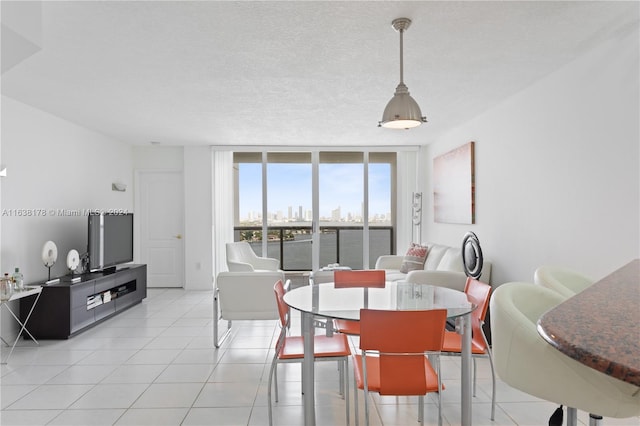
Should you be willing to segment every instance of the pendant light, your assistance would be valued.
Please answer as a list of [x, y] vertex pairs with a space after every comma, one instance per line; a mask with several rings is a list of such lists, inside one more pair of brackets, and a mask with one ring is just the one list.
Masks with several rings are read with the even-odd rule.
[[393, 97], [388, 103], [384, 111], [382, 119], [377, 126], [394, 129], [407, 129], [419, 126], [422, 122], [427, 122], [426, 117], [422, 116], [421, 110], [417, 103], [410, 95], [407, 87], [403, 81], [403, 34], [411, 24], [411, 20], [407, 18], [398, 18], [392, 21], [392, 27], [400, 33], [400, 82], [397, 87]]

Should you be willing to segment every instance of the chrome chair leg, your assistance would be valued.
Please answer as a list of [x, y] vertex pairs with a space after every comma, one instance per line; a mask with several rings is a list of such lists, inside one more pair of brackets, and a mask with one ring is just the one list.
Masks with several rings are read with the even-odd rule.
[[437, 366], [438, 388], [438, 426], [442, 426], [442, 389], [443, 391], [441, 376], [441, 362], [440, 355], [438, 355], [437, 362], [436, 366]]
[[473, 387], [472, 396], [475, 397], [476, 397], [477, 382], [477, 368], [476, 357], [472, 356], [473, 362]]
[[273, 381], [274, 375], [276, 382], [276, 401], [278, 400], [277, 391], [277, 363], [274, 359], [270, 368], [268, 380], [268, 415], [269, 425], [272, 426], [273, 424], [272, 391]]
[[349, 393], [348, 372], [348, 361], [344, 360], [345, 367], [344, 370], [344, 377], [343, 375], [344, 380], [345, 394], [346, 414], [346, 418], [347, 426], [350, 426], [350, 414]]
[[355, 370], [354, 373], [354, 404], [355, 424], [356, 426], [359, 425], [359, 412], [358, 408], [359, 404], [358, 399], [358, 391], [356, 379], [355, 374]]
[[589, 426], [600, 426], [602, 423], [602, 416], [590, 413], [589, 416]]
[[495, 422], [495, 416], [496, 394], [496, 378], [493, 361], [492, 353], [490, 349], [488, 349], [487, 352], [490, 362], [492, 378], [492, 398], [491, 415], [490, 419]]
[[572, 407], [567, 407], [567, 426], [577, 426], [577, 409]]
[[229, 335], [230, 335], [231, 331], [232, 321], [227, 321], [227, 329], [224, 334], [220, 337], [218, 336], [219, 330], [219, 322], [221, 319], [219, 314], [219, 310], [218, 289], [216, 288], [214, 293], [213, 310], [213, 336], [214, 344], [215, 348], [219, 348]]

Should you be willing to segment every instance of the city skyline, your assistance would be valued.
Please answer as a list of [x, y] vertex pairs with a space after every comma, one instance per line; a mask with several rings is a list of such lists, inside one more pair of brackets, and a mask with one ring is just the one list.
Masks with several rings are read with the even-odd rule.
[[[319, 215], [321, 220], [346, 221], [362, 221], [364, 191], [363, 164], [323, 163], [319, 167]], [[269, 220], [286, 222], [297, 220], [311, 221], [311, 164], [269, 163], [267, 167], [267, 207]], [[236, 215], [240, 221], [262, 221], [262, 165], [258, 163], [240, 163], [238, 176], [239, 196], [239, 210]], [[369, 221], [390, 220], [391, 202], [391, 178], [390, 165], [385, 163], [371, 163], [368, 170], [369, 202]], [[336, 218], [336, 209], [339, 213], [339, 219]]]
[[[274, 212], [267, 212], [267, 217], [270, 222], [309, 222], [313, 221], [311, 209], [302, 210], [302, 214], [300, 214], [302, 205], [296, 209], [292, 206], [288, 206], [286, 214], [281, 210]], [[343, 212], [340, 206], [331, 210], [330, 216], [320, 216], [319, 219], [324, 222], [328, 221], [337, 222], [347, 221], [362, 222], [362, 212]], [[252, 211], [247, 213], [244, 217], [239, 218], [241, 222], [260, 222], [262, 219], [262, 212]], [[369, 221], [378, 222], [390, 222], [391, 212], [384, 213], [370, 213]]]

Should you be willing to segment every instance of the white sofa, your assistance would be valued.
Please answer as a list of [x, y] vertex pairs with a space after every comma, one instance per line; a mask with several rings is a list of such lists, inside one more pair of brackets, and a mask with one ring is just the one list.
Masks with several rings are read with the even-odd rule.
[[[384, 255], [379, 257], [376, 262], [375, 269], [382, 269], [386, 271], [386, 279], [389, 281], [397, 281], [404, 280], [410, 282], [437, 285], [452, 288], [463, 292], [467, 278], [465, 274], [461, 247], [453, 247], [435, 243], [422, 243], [428, 247], [428, 252], [423, 270], [414, 270], [407, 273], [399, 272], [405, 255]], [[485, 259], [483, 262], [482, 274], [478, 280], [490, 284], [491, 267], [491, 263]]]

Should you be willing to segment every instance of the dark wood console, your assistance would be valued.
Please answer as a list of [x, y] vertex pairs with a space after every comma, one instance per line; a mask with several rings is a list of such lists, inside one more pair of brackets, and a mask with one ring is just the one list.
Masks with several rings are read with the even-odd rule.
[[[77, 282], [72, 282], [72, 277], [68, 276], [62, 277], [60, 282], [55, 284], [33, 283], [43, 287], [41, 296], [28, 322], [28, 329], [36, 339], [66, 339], [141, 302], [147, 296], [147, 265], [126, 265], [112, 273], [95, 272], [76, 276], [81, 279]], [[21, 316], [26, 316], [33, 302], [30, 297], [21, 299]]]

